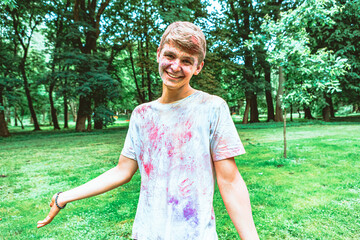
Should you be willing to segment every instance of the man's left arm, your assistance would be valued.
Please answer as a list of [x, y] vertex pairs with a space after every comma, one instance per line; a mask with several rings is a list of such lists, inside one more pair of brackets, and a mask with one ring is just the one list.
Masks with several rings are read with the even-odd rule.
[[223, 200], [226, 208], [231, 219], [238, 233], [242, 240], [248, 240], [259, 239], [255, 226], [252, 215], [251, 206], [250, 202], [249, 195], [246, 185], [239, 172], [233, 157], [228, 159], [221, 160], [219, 161], [215, 161], [214, 164], [218, 186]]

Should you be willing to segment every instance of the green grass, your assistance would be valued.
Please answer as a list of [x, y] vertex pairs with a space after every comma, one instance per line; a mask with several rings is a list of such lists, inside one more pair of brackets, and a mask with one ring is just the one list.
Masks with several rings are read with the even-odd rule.
[[[358, 117], [325, 124], [320, 121], [288, 123], [288, 159], [282, 157], [283, 149], [282, 128], [280, 123], [262, 123], [246, 125], [238, 125], [239, 134], [248, 153], [236, 158], [239, 170], [247, 184], [250, 194], [255, 222], [261, 239], [360, 239], [360, 125]], [[126, 133], [126, 123], [119, 122], [116, 126], [87, 133], [77, 133], [72, 130], [54, 131], [49, 127], [39, 132], [11, 128], [12, 137], [0, 140], [0, 239], [129, 239], [139, 194], [140, 177], [138, 172], [130, 183], [102, 195], [68, 204], [49, 226], [36, 230], [36, 222], [43, 219], [47, 214], [49, 209], [48, 204], [52, 195], [58, 191], [70, 189], [88, 181], [116, 165]], [[239, 239], [222, 202], [220, 194], [216, 191], [214, 201], [219, 239]]]

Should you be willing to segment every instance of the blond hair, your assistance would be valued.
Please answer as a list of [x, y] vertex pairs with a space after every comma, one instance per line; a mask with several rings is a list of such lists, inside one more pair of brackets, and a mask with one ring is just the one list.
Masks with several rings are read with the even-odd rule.
[[162, 36], [159, 48], [160, 52], [165, 44], [169, 44], [171, 42], [176, 44], [179, 48], [188, 53], [198, 55], [198, 64], [201, 64], [205, 57], [206, 53], [206, 41], [205, 36], [200, 28], [194, 24], [189, 22], [174, 22], [168, 26]]

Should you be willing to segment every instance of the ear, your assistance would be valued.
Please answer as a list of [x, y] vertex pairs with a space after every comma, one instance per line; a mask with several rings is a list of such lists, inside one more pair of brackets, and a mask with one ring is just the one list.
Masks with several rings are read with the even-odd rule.
[[198, 75], [201, 71], [204, 65], [204, 61], [202, 61], [201, 64], [198, 65], [196, 71], [195, 70], [194, 75]]
[[157, 63], [159, 63], [160, 55], [160, 47], [158, 47], [157, 50]]

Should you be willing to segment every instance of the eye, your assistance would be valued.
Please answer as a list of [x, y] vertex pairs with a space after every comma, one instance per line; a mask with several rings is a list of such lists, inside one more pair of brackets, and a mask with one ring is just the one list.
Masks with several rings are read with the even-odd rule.
[[183, 60], [183, 63], [187, 65], [191, 65], [193, 63], [189, 60]]
[[170, 54], [165, 54], [165, 57], [168, 59], [174, 59], [174, 56]]

